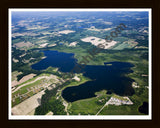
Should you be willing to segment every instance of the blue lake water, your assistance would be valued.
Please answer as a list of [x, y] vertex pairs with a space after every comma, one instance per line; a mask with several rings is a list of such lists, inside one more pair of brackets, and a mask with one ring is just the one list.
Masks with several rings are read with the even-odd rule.
[[[91, 79], [93, 79], [92, 80], [78, 86], [68, 87], [62, 91], [62, 97], [69, 102], [77, 101], [77, 100], [89, 98], [95, 96], [95, 92], [105, 89], [111, 91], [109, 92], [115, 93], [122, 96], [127, 96], [132, 95], [134, 94], [134, 90], [130, 84], [134, 81], [133, 80], [125, 76], [127, 74], [132, 72], [131, 67], [133, 67], [134, 66], [130, 63], [122, 62], [110, 62], [104, 64], [113, 64], [110, 66], [95, 66], [87, 65], [83, 70], [83, 75]], [[65, 72], [70, 72], [74, 67], [77, 63], [77, 61], [74, 57], [74, 54], [70, 53], [66, 53], [54, 51], [43, 51], [45, 55], [47, 58], [44, 59], [37, 63], [33, 65], [32, 66], [33, 69], [38, 70], [42, 70], [47, 68], [50, 66], [54, 67], [58, 67], [60, 71]]]
[[41, 61], [31, 66], [33, 69], [38, 70], [43, 70], [49, 67], [50, 66], [54, 67], [58, 67], [61, 71], [66, 72], [68, 72], [73, 68], [77, 61], [74, 57], [74, 54], [70, 53], [66, 53], [55, 51], [43, 51], [45, 56], [46, 56], [46, 58], [41, 60]]

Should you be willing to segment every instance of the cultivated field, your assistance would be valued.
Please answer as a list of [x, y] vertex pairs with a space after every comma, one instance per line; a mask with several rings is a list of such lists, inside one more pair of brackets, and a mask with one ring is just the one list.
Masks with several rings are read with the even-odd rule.
[[68, 30], [64, 30], [62, 31], [57, 32], [60, 34], [67, 34], [75, 32], [76, 31]]
[[77, 46], [75, 45], [79, 42], [73, 42], [68, 45], [70, 46]]
[[95, 28], [95, 26], [91, 26], [90, 28], [84, 28], [91, 31], [99, 31], [97, 32], [104, 31], [108, 31], [112, 29], [112, 28], [99, 29]]
[[14, 46], [20, 48], [24, 47], [28, 47], [27, 48], [32, 46], [34, 45], [30, 42], [20, 42], [13, 45]]
[[17, 78], [15, 78], [12, 82], [12, 87], [16, 86], [34, 77], [35, 76], [37, 75], [32, 73], [30, 74], [23, 77], [23, 78], [18, 81], [17, 82]]
[[41, 98], [44, 93], [44, 90], [31, 97], [21, 103], [17, 105], [12, 108], [12, 114], [15, 115], [28, 115], [30, 113], [37, 107], [41, 104]]
[[89, 42], [94, 45], [96, 46], [100, 44], [102, 44], [106, 47], [103, 49], [107, 49], [115, 45], [116, 44], [118, 43], [116, 41], [106, 42], [106, 40], [99, 38], [91, 36], [86, 38], [80, 39], [84, 42]]

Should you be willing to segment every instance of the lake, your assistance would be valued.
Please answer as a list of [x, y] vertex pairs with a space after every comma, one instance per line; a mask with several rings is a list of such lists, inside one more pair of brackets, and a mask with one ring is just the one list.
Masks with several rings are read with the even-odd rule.
[[31, 66], [33, 68], [31, 69], [39, 70], [43, 70], [49, 67], [50, 66], [54, 67], [58, 67], [60, 71], [67, 72], [69, 72], [74, 66], [77, 62], [78, 61], [74, 58], [74, 54], [70, 53], [66, 53], [55, 51], [43, 51], [45, 56], [46, 56], [46, 58]]
[[139, 112], [146, 114], [147, 116], [149, 111], [148, 107], [149, 109], [148, 102], [143, 102], [143, 105], [139, 107], [138, 111], [139, 109]]
[[[100, 66], [92, 65], [87, 65], [82, 71], [84, 76], [89, 78], [93, 80], [77, 86], [68, 87], [62, 91], [62, 96], [66, 101], [71, 102], [77, 101], [77, 100], [95, 97], [95, 92], [100, 91], [104, 89], [110, 91], [110, 93], [114, 93], [118, 95], [125, 96], [129, 96], [134, 94], [134, 90], [131, 85], [133, 81], [131, 78], [124, 76], [127, 74], [133, 72], [130, 68], [134, 66], [130, 63], [122, 62], [108, 62], [104, 64], [106, 65], [98, 65]], [[74, 67], [77, 63], [77, 59], [74, 58], [74, 54], [70, 53], [66, 53], [54, 51], [43, 51], [46, 58], [31, 66], [33, 69], [38, 70], [42, 70], [47, 68], [50, 66], [54, 67], [58, 67], [61, 72], [70, 72]]]

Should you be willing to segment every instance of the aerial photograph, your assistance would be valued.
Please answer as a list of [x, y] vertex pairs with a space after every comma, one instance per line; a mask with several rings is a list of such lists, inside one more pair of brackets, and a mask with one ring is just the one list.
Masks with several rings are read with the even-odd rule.
[[9, 39], [10, 41], [9, 49], [10, 61], [9, 107], [9, 115], [14, 118], [24, 116], [28, 118], [41, 117], [45, 117], [53, 119], [57, 117], [67, 117], [69, 118], [73, 116], [78, 118], [83, 117], [93, 117], [98, 119], [99, 117], [120, 116], [137, 116], [136, 118], [148, 116], [150, 113], [150, 105], [151, 107], [150, 94], [151, 86], [149, 81], [150, 75], [149, 69], [150, 63], [150, 51], [151, 43], [149, 38], [150, 34], [150, 16], [148, 10], [134, 10], [124, 9], [120, 10], [94, 9], [43, 9], [39, 10], [33, 9], [10, 9], [10, 21], [9, 25], [10, 35]]

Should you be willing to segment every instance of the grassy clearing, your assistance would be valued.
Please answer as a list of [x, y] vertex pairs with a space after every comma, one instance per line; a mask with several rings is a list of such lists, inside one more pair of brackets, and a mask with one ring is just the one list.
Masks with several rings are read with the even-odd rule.
[[106, 95], [107, 91], [105, 90], [101, 90], [103, 91], [95, 92], [95, 95], [99, 97], [100, 96]]
[[95, 115], [98, 110], [104, 105], [97, 105], [96, 101], [98, 100], [95, 98], [89, 98], [89, 99], [77, 101], [72, 103], [72, 105], [68, 111], [69, 111], [70, 115], [76, 115], [80, 114], [82, 115], [86, 115], [90, 114], [91, 115]]
[[137, 107], [136, 105], [129, 105], [131, 106], [127, 105], [116, 106], [114, 105], [109, 105], [105, 107], [99, 114], [100, 115], [142, 115], [142, 114], [138, 112]]
[[125, 48], [129, 48], [130, 45], [126, 43], [123, 43], [114, 48], [114, 50], [121, 50]]

